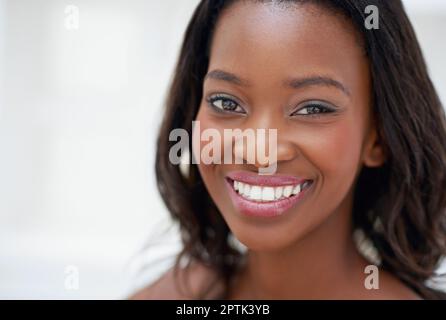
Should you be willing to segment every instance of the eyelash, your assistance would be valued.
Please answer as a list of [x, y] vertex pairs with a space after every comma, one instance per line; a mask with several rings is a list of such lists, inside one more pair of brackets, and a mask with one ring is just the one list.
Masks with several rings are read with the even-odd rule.
[[[335, 112], [336, 110], [332, 107], [325, 105], [327, 104], [322, 102], [316, 101], [312, 102], [309, 102], [304, 106], [293, 112], [292, 112], [290, 116], [299, 115], [306, 116], [304, 117], [318, 118], [322, 116], [324, 114], [330, 114]], [[309, 109], [310, 108], [315, 108], [319, 109], [319, 112], [315, 113], [308, 113], [308, 111], [307, 110], [307, 114], [298, 114], [298, 112], [305, 109]]]
[[[220, 94], [216, 94], [206, 99], [210, 107], [214, 109], [219, 112], [227, 113], [244, 114], [246, 113], [239, 103], [228, 97]], [[297, 110], [292, 112], [290, 116], [299, 115], [298, 112], [302, 110], [312, 108], [316, 108], [320, 110], [319, 112], [315, 113], [311, 113], [303, 114], [299, 114], [302, 116], [314, 118], [318, 118], [325, 114], [329, 114], [335, 112], [335, 109], [326, 105], [325, 103], [317, 101], [313, 102], [308, 102], [308, 104], [302, 107]], [[220, 107], [215, 106], [214, 103], [220, 100], [230, 102], [236, 104], [236, 109], [239, 108], [243, 110], [243, 112], [225, 109]]]
[[[239, 103], [238, 103], [232, 99], [224, 95], [218, 94], [217, 94], [207, 98], [208, 105], [213, 108], [219, 112], [231, 113], [235, 113], [242, 114], [246, 113]], [[220, 100], [228, 102], [231, 102], [237, 105], [236, 107], [240, 108], [244, 111], [243, 112], [225, 109], [224, 110], [224, 106], [222, 107], [218, 107], [213, 103]]]

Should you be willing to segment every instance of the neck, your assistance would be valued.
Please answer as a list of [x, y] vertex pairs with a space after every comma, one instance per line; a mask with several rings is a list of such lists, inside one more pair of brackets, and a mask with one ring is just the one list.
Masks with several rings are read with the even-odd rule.
[[352, 198], [351, 194], [326, 221], [294, 244], [280, 251], [266, 252], [248, 251], [245, 267], [241, 273], [237, 284], [240, 288], [239, 292], [245, 292], [245, 299], [312, 299], [336, 297], [336, 292], [345, 295], [349, 288], [363, 286], [364, 267], [367, 263], [358, 252], [352, 238], [351, 231]]

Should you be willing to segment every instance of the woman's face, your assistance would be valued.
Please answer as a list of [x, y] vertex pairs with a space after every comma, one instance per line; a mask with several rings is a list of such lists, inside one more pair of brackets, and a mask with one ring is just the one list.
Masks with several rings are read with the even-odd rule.
[[[198, 167], [208, 191], [235, 236], [249, 248], [260, 250], [281, 249], [294, 243], [329, 219], [335, 219], [351, 202], [355, 180], [363, 165], [376, 166], [382, 164], [382, 154], [376, 140], [376, 132], [371, 115], [371, 85], [369, 65], [352, 25], [342, 17], [313, 5], [297, 5], [286, 8], [272, 4], [238, 1], [222, 14], [217, 24], [211, 46], [208, 74], [203, 83], [203, 96], [196, 120], [200, 122], [200, 131], [213, 127], [224, 136], [223, 129], [277, 129], [277, 168], [273, 177], [257, 175], [260, 164], [199, 164]], [[296, 186], [305, 180], [311, 180], [310, 186], [296, 194]], [[241, 194], [234, 189], [234, 179], [237, 188], [242, 186]], [[201, 142], [203, 148], [209, 142]], [[196, 159], [200, 157], [194, 149]]]

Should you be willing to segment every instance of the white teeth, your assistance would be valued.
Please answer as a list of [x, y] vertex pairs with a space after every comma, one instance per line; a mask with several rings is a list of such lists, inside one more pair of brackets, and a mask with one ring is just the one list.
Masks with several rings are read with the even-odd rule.
[[[243, 185], [243, 192], [241, 192], [239, 193], [245, 196], [245, 197], [250, 198], [250, 185], [244, 184]], [[241, 182], [240, 184], [242, 184]]]
[[243, 191], [244, 187], [244, 184], [240, 182], [238, 182], [238, 192], [239, 194], [243, 194], [244, 190]]
[[271, 201], [275, 199], [275, 191], [273, 187], [263, 187], [262, 190], [262, 200], [265, 201]]
[[252, 186], [250, 192], [250, 198], [254, 200], [261, 200], [262, 198], [262, 188], [259, 186]]
[[271, 187], [252, 185], [246, 184], [239, 181], [234, 180], [233, 183], [234, 190], [240, 195], [245, 198], [255, 201], [262, 201], [264, 202], [273, 201], [290, 197], [299, 194], [306, 185], [307, 180], [303, 183], [298, 185], [292, 185], [275, 187]]
[[292, 192], [293, 195], [295, 195], [299, 193], [300, 193], [301, 189], [301, 185], [296, 185], [298, 186], [295, 186]]
[[283, 193], [283, 187], [276, 187], [275, 190], [275, 199], [280, 199], [282, 197]]
[[286, 186], [284, 189], [283, 194], [285, 197], [289, 197], [291, 195], [293, 188], [293, 186]]

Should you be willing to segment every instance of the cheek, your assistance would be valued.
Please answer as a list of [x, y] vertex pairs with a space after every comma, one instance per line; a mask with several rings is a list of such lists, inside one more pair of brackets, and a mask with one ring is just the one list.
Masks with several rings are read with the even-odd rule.
[[[193, 132], [193, 139], [195, 139], [195, 143], [193, 143], [193, 152], [195, 159], [200, 162], [197, 165], [200, 173], [207, 188], [213, 197], [215, 193], [214, 189], [218, 186], [214, 182], [216, 171], [220, 165], [212, 163], [208, 164], [203, 161], [205, 157], [214, 156], [214, 151], [221, 156], [217, 156], [221, 161], [216, 163], [222, 163], [223, 159], [223, 147], [224, 143], [222, 137], [223, 137], [224, 129], [221, 125], [217, 123], [200, 108], [200, 109], [195, 120], [196, 121]], [[213, 136], [219, 136], [219, 143], [211, 145], [210, 141], [203, 140], [203, 133], [207, 130], [209, 133], [209, 129], [213, 131]]]
[[308, 159], [318, 170], [324, 184], [330, 186], [333, 193], [338, 192], [346, 192], [346, 190], [351, 184], [356, 174], [360, 160], [362, 145], [362, 131], [358, 121], [346, 120], [335, 125], [325, 128], [321, 128], [307, 136], [308, 139], [302, 140], [302, 149]]

